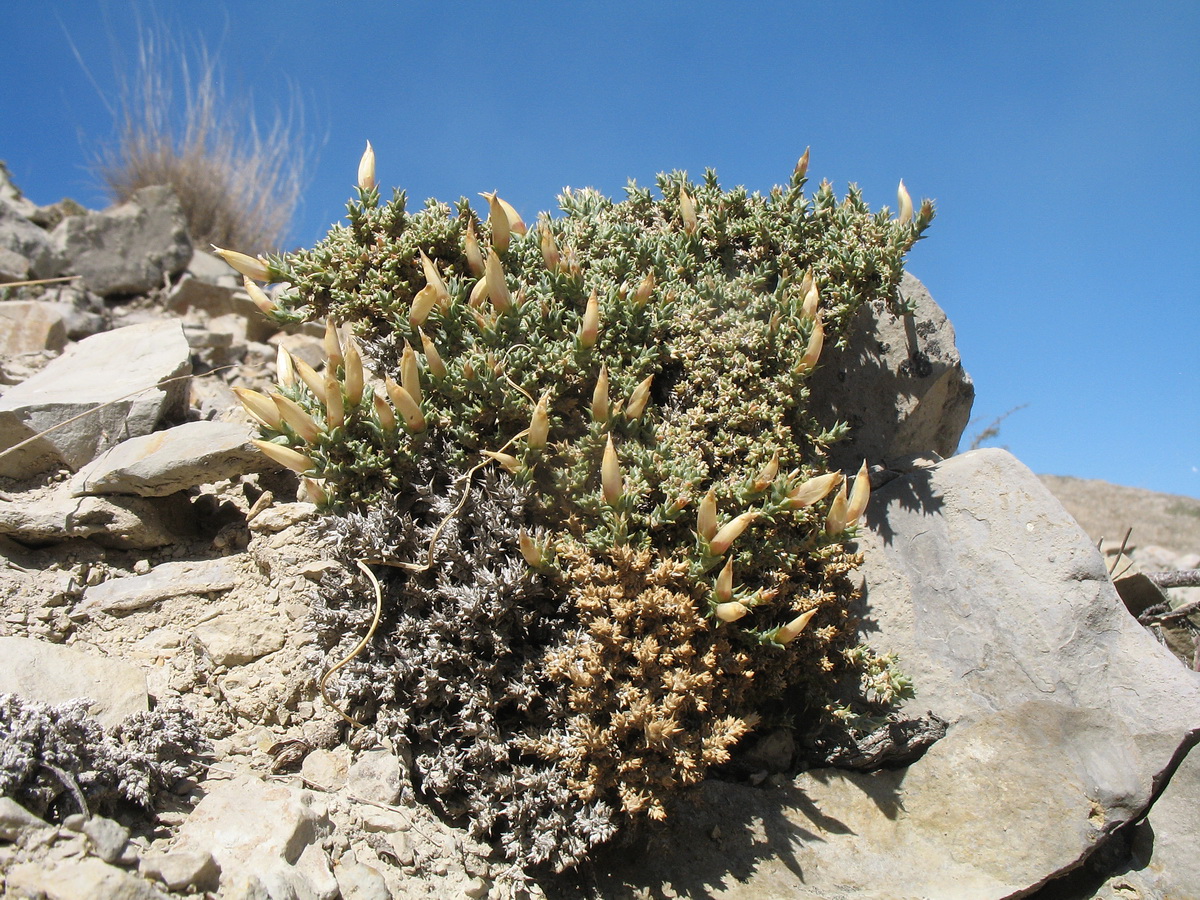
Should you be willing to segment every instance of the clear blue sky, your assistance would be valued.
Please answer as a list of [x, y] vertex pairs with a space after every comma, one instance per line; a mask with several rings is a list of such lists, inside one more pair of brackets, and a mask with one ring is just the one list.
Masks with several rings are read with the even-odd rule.
[[[716, 168], [723, 184], [764, 191], [787, 178], [797, 157], [811, 144], [810, 180], [860, 184], [871, 206], [894, 205], [896, 182], [937, 201], [938, 218], [907, 264], [950, 315], [978, 397], [964, 443], [1006, 409], [1029, 404], [1004, 422], [999, 440], [1035, 471], [1096, 479], [1200, 497], [1200, 31], [1200, 3], [1024, 2], [536, 2], [255, 2], [141, 4], [141, 17], [217, 54], [229, 89], [250, 91], [264, 113], [299, 94], [316, 158], [292, 240], [308, 245], [342, 214], [365, 139], [377, 148], [380, 182], [449, 201], [496, 188], [529, 219], [568, 185], [618, 193], [629, 177], [648, 184], [660, 170]], [[106, 202], [86, 164], [114, 130], [97, 90], [113, 91], [114, 70], [135, 60], [137, 22], [128, 2], [45, 0], [5, 4], [5, 52], [0, 55], [0, 151], [20, 187], [39, 204], [68, 195], [96, 208]], [[90, 80], [70, 49], [73, 40], [92, 75]]]

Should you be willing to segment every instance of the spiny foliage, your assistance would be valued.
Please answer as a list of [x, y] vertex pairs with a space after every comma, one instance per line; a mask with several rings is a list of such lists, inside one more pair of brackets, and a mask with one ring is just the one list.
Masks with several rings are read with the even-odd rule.
[[[788, 184], [763, 195], [721, 190], [712, 171], [697, 185], [678, 172], [658, 178], [658, 196], [632, 183], [619, 204], [589, 189], [561, 195], [562, 217], [543, 217], [528, 234], [513, 209], [491, 194], [487, 223], [462, 199], [455, 209], [432, 200], [411, 214], [401, 191], [382, 205], [372, 179], [364, 181], [347, 220], [315, 248], [267, 260], [267, 277], [286, 283], [273, 313], [280, 322], [329, 319], [324, 376], [284, 358], [275, 398], [245, 397], [264, 428], [264, 450], [307, 474], [348, 554], [409, 564], [386, 574], [390, 634], [379, 649], [345, 670], [350, 693], [419, 748], [417, 771], [446, 811], [466, 813], [479, 834], [494, 836], [514, 863], [570, 865], [624, 822], [641, 815], [664, 817], [671, 796], [702, 778], [757, 721], [761, 711], [797, 687], [817, 709], [832, 678], [869, 670], [881, 703], [906, 687], [887, 659], [853, 646], [850, 572], [860, 561], [842, 545], [867, 497], [865, 466], [849, 499], [845, 480], [823, 469], [824, 450], [845, 432], [816, 426], [807, 382], [825, 341], [839, 343], [861, 303], [882, 297], [896, 304], [903, 256], [934, 217], [928, 200], [911, 222], [871, 213], [855, 188], [839, 203], [827, 183], [809, 198], [801, 165]], [[387, 382], [364, 380], [359, 343]], [[413, 566], [438, 534], [431, 570]], [[343, 342], [334, 322], [358, 336]], [[379, 684], [385, 659], [394, 672]]]

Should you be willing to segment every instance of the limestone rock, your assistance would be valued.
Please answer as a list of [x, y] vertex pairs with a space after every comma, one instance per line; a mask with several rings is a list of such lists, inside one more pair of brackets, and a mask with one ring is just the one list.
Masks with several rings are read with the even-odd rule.
[[403, 786], [408, 777], [407, 768], [402, 759], [388, 750], [373, 750], [363, 752], [349, 769], [348, 788], [352, 795], [374, 802], [392, 805], [399, 800]]
[[23, 478], [60, 464], [76, 470], [103, 451], [125, 439], [150, 433], [163, 417], [180, 414], [186, 391], [186, 379], [163, 383], [191, 372], [189, 349], [178, 321], [163, 321], [129, 326], [87, 338], [46, 366], [43, 370], [0, 396], [0, 453], [40, 433], [56, 428], [20, 449], [0, 457], [0, 476]]
[[700, 805], [677, 818], [647, 851], [604, 861], [601, 895], [626, 897], [635, 886], [670, 884], [680, 895], [737, 898], [785, 897], [830, 900], [970, 897], [976, 900], [1021, 896], [1080, 864], [1112, 830], [1142, 814], [1178, 752], [1200, 733], [1200, 683], [1126, 613], [1087, 537], [1035, 477], [1005, 451], [983, 449], [898, 478], [874, 492], [861, 539], [867, 591], [860, 614], [873, 647], [898, 653], [902, 669], [914, 679], [918, 696], [905, 707], [910, 716], [929, 710], [950, 722], [947, 735], [907, 768], [861, 773], [818, 768], [770, 792], [712, 782], [705, 785]]
[[53, 245], [50, 237], [44, 230], [33, 223], [8, 203], [0, 202], [0, 246], [26, 261], [26, 276], [37, 278], [52, 277], [58, 273]]
[[164, 186], [153, 186], [138, 190], [128, 202], [109, 210], [65, 219], [52, 234], [63, 271], [81, 275], [88, 289], [102, 295], [145, 293], [163, 285], [165, 279], [182, 271], [191, 259], [192, 249], [181, 207], [172, 190]]
[[242, 286], [242, 280], [232, 267], [222, 259], [204, 249], [198, 247], [194, 249], [186, 271], [193, 277], [206, 283], [236, 290]]
[[37, 830], [50, 827], [49, 823], [30, 812], [10, 797], [0, 797], [0, 840], [12, 842], [18, 840], [22, 833], [31, 830]]
[[215, 891], [219, 883], [220, 872], [211, 854], [206, 851], [175, 850], [164, 854], [146, 854], [139, 862], [139, 871], [142, 875], [161, 881], [170, 891], [181, 892], [189, 890], [198, 891]]
[[930, 450], [946, 458], [954, 453], [969, 419], [974, 396], [974, 385], [962, 366], [951, 323], [920, 282], [906, 272], [900, 286], [901, 297], [916, 303], [916, 313], [898, 318], [886, 310], [881, 300], [863, 305], [848, 327], [849, 345], [843, 350], [828, 346], [809, 383], [816, 419], [826, 428], [841, 420], [851, 425], [849, 438], [830, 449], [831, 466], [850, 472], [857, 469], [864, 458], [875, 464]]
[[262, 897], [281, 900], [298, 896], [334, 900], [339, 890], [319, 842], [332, 831], [326, 808], [313, 793], [285, 783], [267, 783], [250, 773], [232, 780], [205, 785], [211, 789], [180, 828], [174, 850], [210, 852], [220, 868], [220, 889], [223, 896], [240, 896], [236, 891], [259, 890]]
[[30, 262], [25, 257], [5, 247], [0, 246], [0, 282], [14, 282], [28, 280], [30, 273]]
[[348, 861], [337, 866], [334, 871], [343, 898], [356, 898], [356, 900], [391, 900], [392, 895], [383, 876], [373, 867], [354, 861]]
[[202, 313], [206, 319], [211, 320], [234, 315], [240, 322], [243, 339], [264, 342], [278, 331], [278, 327], [268, 320], [243, 290], [231, 288], [220, 283], [213, 283], [186, 273], [169, 293], [167, 299], [168, 309], [180, 315]]
[[73, 495], [130, 494], [142, 496], [164, 496], [197, 486], [235, 477], [257, 466], [259, 454], [248, 445], [250, 429], [234, 423], [201, 421], [184, 424], [122, 442], [81, 469], [71, 481]]
[[45, 350], [60, 352], [67, 343], [66, 321], [63, 308], [60, 304], [35, 301], [10, 301], [0, 303], [0, 357]]
[[1196, 851], [1200, 844], [1200, 812], [1196, 801], [1200, 794], [1200, 750], [1193, 748], [1177, 769], [1163, 792], [1153, 805], [1146, 820], [1135, 827], [1133, 845], [1134, 867], [1145, 882], [1168, 898], [1200, 898], [1200, 859]]
[[7, 535], [27, 545], [42, 545], [60, 543], [74, 539], [89, 539], [102, 546], [120, 549], [150, 549], [174, 543], [179, 535], [178, 523], [188, 527], [191, 523], [185, 513], [188, 505], [185, 496], [157, 502], [142, 498], [118, 496], [73, 498], [62, 484], [0, 499], [0, 535]]
[[89, 713], [107, 727], [112, 727], [130, 714], [147, 711], [149, 703], [145, 680], [141, 670], [118, 659], [102, 657], [75, 647], [68, 647], [22, 637], [0, 637], [0, 693], [15, 693], [25, 698], [51, 704], [58, 704], [81, 697], [93, 701]]
[[96, 858], [59, 860], [52, 868], [33, 863], [23, 863], [12, 866], [6, 873], [7, 896], [37, 898], [52, 900], [168, 900], [167, 896], [143, 879]]
[[84, 611], [99, 610], [111, 613], [122, 613], [146, 607], [166, 598], [186, 594], [207, 594], [231, 589], [238, 583], [240, 576], [235, 560], [230, 557], [204, 561], [183, 561], [162, 563], [146, 574], [114, 579], [86, 588], [80, 609]]
[[284, 632], [273, 620], [254, 617], [241, 616], [231, 613], [221, 615], [197, 627], [194, 633], [196, 638], [209, 654], [216, 665], [227, 666], [243, 665], [283, 648], [286, 639]]

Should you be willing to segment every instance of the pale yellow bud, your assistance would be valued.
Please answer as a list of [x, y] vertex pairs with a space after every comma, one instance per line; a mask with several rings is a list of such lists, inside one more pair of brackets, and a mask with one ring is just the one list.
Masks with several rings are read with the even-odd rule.
[[587, 303], [583, 317], [579, 337], [581, 345], [585, 348], [591, 348], [597, 341], [600, 321], [599, 310], [599, 301], [597, 292], [593, 290]]
[[297, 375], [292, 356], [281, 343], [277, 349], [277, 359], [276, 364], [277, 382], [284, 387], [293, 387], [296, 383]]
[[697, 532], [703, 539], [711, 541], [717, 532], [717, 508], [715, 492], [711, 487], [700, 503], [697, 510]]
[[324, 349], [328, 360], [327, 365], [329, 369], [334, 369], [341, 365], [343, 361], [340, 338], [337, 327], [332, 318], [328, 318], [323, 343]]
[[911, 198], [904, 184], [903, 180], [900, 180], [897, 194], [898, 198], [898, 220], [900, 224], [905, 224], [912, 220], [913, 214], [913, 206]]
[[427, 422], [417, 402], [405, 388], [395, 382], [388, 376], [385, 380], [385, 388], [393, 404], [404, 420], [408, 430], [414, 433], [420, 433], [425, 431], [427, 427]]
[[515, 457], [507, 453], [483, 450], [483, 454], [499, 464], [507, 471], [514, 474], [520, 471], [522, 467], [521, 462]]
[[468, 306], [474, 311], [481, 307], [483, 303], [488, 296], [488, 287], [486, 275], [477, 281], [469, 296]]
[[418, 327], [424, 324], [432, 310], [439, 300], [438, 291], [431, 285], [426, 285], [414, 296], [408, 317], [411, 327]]
[[489, 212], [488, 221], [491, 226], [492, 234], [492, 247], [495, 252], [503, 253], [508, 249], [511, 237], [511, 232], [508, 218], [498, 200], [497, 194], [493, 193], [480, 193], [480, 195], [489, 201]]
[[251, 444], [255, 446], [265, 455], [274, 461], [300, 474], [314, 469], [314, 463], [311, 458], [293, 449], [266, 441], [258, 440], [251, 440]]
[[397, 429], [398, 423], [393, 412], [385, 399], [379, 393], [374, 393], [372, 398], [374, 410], [381, 427], [386, 432], [393, 432]]
[[603, 498], [609, 505], [615, 505], [624, 493], [624, 487], [623, 478], [611, 434], [609, 434], [603, 456], [601, 471], [602, 493]]
[[776, 629], [772, 637], [775, 642], [781, 644], [789, 643], [801, 634], [818, 611], [813, 609], [798, 616], [787, 624]]
[[340, 427], [345, 424], [345, 410], [342, 386], [331, 372], [326, 372], [325, 377], [325, 394], [326, 424], [328, 430]]
[[591, 406], [591, 413], [594, 421], [601, 422], [607, 421], [609, 414], [609, 377], [606, 365], [602, 365], [593, 394]]
[[278, 408], [272, 400], [265, 395], [247, 388], [233, 387], [233, 391], [251, 417], [267, 428], [277, 431], [283, 431], [283, 420]]
[[513, 304], [512, 298], [506, 282], [504, 271], [500, 259], [493, 248], [489, 251], [485, 266], [485, 273], [488, 295], [493, 305], [498, 312], [504, 312], [510, 309]]
[[818, 288], [814, 281], [809, 287], [806, 293], [801, 312], [802, 316], [808, 319], [815, 319], [818, 313], [820, 298]]
[[325, 381], [323, 376], [319, 374], [307, 363], [301, 358], [293, 357], [292, 362], [298, 375], [315, 398], [323, 404], [325, 403]]
[[825, 498], [842, 480], [841, 473], [834, 472], [812, 478], [801, 484], [788, 493], [789, 505], [793, 508], [805, 508]]
[[401, 385], [419, 406], [423, 399], [420, 381], [420, 369], [416, 355], [411, 346], [406, 343], [401, 357], [400, 366]]
[[731, 556], [722, 569], [717, 578], [714, 590], [714, 596], [718, 602], [727, 602], [732, 599], [733, 583], [733, 559]]
[[545, 543], [534, 539], [523, 526], [519, 532], [519, 548], [523, 557], [530, 566], [536, 569], [540, 569], [546, 565], [548, 555]]
[[796, 371], [802, 374], [815, 368], [823, 348], [824, 338], [824, 332], [823, 323], [819, 314], [815, 318], [811, 334], [804, 354], [796, 367]]
[[464, 249], [469, 269], [476, 278], [480, 278], [484, 274], [485, 264], [480, 245], [473, 222], [469, 219], [464, 236]]
[[814, 286], [814, 277], [811, 269], [806, 270], [800, 285], [800, 292], [801, 296], [807, 296], [808, 291]]
[[640, 418], [644, 411], [650, 396], [653, 374], [642, 381], [634, 390], [630, 398], [624, 414], [627, 419], [632, 420]]
[[264, 291], [247, 276], [243, 276], [243, 282], [245, 291], [258, 308], [265, 314], [269, 315], [273, 313], [277, 310], [277, 306]]
[[850, 492], [847, 506], [846, 519], [847, 527], [855, 525], [861, 517], [867, 506], [870, 495], [870, 482], [867, 465], [865, 458], [855, 478], [854, 485]]
[[428, 286], [433, 287], [436, 293], [438, 303], [444, 305], [448, 304], [450, 300], [450, 295], [447, 287], [436, 265], [424, 252], [420, 250], [420, 256], [424, 275]]
[[756, 512], [747, 512], [739, 515], [719, 529], [710, 541], [710, 552], [714, 555], [723, 555], [729, 549], [732, 544], [760, 514]]
[[731, 601], [717, 604], [714, 610], [716, 617], [724, 622], [729, 623], [735, 622], [742, 618], [749, 613], [750, 609], [738, 601]]
[[639, 307], [644, 306], [650, 298], [653, 292], [655, 285], [655, 276], [652, 270], [645, 275], [634, 294], [633, 298], [633, 304]]
[[368, 191], [376, 187], [375, 166], [375, 155], [371, 143], [367, 141], [365, 150], [359, 162], [357, 176], [358, 187], [364, 191]]
[[364, 382], [365, 376], [363, 362], [355, 340], [351, 336], [346, 339], [343, 351], [344, 355], [344, 385], [346, 398], [353, 407], [361, 403], [364, 391]]
[[301, 484], [297, 499], [312, 503], [318, 506], [329, 506], [330, 499], [321, 482], [306, 476], [301, 479]]
[[830, 535], [843, 533], [847, 526], [847, 516], [848, 502], [846, 486], [844, 480], [838, 493], [832, 502], [826, 516], [824, 530]]
[[796, 164], [793, 175], [793, 179], [797, 181], [805, 177], [808, 169], [810, 156], [810, 148], [806, 148], [805, 152]]
[[547, 269], [552, 273], [558, 271], [561, 260], [560, 254], [552, 232], [548, 223], [543, 222], [540, 229], [540, 245], [544, 263]]
[[421, 339], [424, 353], [430, 374], [435, 378], [440, 379], [445, 377], [447, 373], [447, 368], [444, 363], [433, 342], [422, 330], [418, 329], [418, 332]]
[[698, 223], [694, 202], [685, 188], [681, 188], [679, 198], [681, 216], [685, 232], [690, 235], [698, 229]]
[[256, 281], [269, 282], [271, 278], [266, 261], [259, 257], [253, 257], [237, 251], [227, 250], [211, 245], [214, 252], [241, 274], [246, 277]]
[[774, 481], [778, 473], [779, 467], [779, 454], [777, 449], [770, 460], [765, 464], [756, 477], [752, 487], [755, 492], [761, 492], [771, 485]]
[[532, 449], [542, 449], [547, 445], [549, 427], [548, 410], [549, 391], [540, 398], [532, 413], [531, 422], [526, 439], [528, 447]]
[[278, 409], [283, 419], [302, 440], [309, 444], [314, 444], [318, 438], [320, 430], [310, 415], [292, 400], [279, 394], [272, 394], [271, 398]]

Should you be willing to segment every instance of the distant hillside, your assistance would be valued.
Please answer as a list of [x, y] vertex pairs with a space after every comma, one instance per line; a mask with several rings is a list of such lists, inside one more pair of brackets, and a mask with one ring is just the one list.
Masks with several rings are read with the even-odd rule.
[[1104, 536], [1106, 542], [1119, 543], [1128, 528], [1134, 527], [1130, 542], [1133, 546], [1157, 545], [1181, 554], [1200, 553], [1200, 500], [1186, 497], [1115, 485], [1099, 480], [1088, 480], [1064, 476], [1041, 475], [1041, 479], [1094, 541]]

